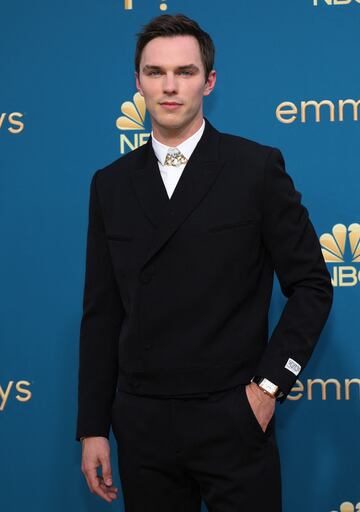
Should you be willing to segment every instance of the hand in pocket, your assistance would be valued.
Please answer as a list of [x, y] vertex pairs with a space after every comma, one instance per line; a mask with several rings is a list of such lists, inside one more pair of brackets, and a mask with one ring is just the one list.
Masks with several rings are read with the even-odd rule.
[[250, 406], [261, 428], [265, 432], [270, 421], [274, 413], [275, 409], [275, 399], [271, 397], [265, 393], [254, 383], [249, 383], [245, 388], [247, 398]]

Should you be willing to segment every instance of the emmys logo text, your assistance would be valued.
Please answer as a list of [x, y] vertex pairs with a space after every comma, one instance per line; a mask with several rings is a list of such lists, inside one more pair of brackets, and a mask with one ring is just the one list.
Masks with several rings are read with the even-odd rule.
[[0, 412], [4, 411], [9, 399], [11, 398], [15, 399], [20, 402], [26, 402], [30, 400], [32, 396], [31, 392], [28, 388], [30, 387], [31, 383], [25, 380], [20, 380], [16, 382], [11, 380], [5, 385], [0, 385]]
[[359, 118], [359, 114], [360, 100], [348, 99], [341, 99], [336, 102], [325, 99], [320, 101], [311, 100], [305, 101], [301, 101], [299, 105], [290, 101], [285, 101], [279, 104], [276, 109], [276, 117], [278, 121], [284, 124], [291, 124], [299, 120], [302, 123], [313, 122], [320, 123], [321, 121], [340, 122], [347, 120], [358, 122]]
[[360, 4], [360, 0], [313, 0], [313, 5], [316, 6], [320, 5], [337, 6], [342, 6], [351, 4], [355, 5], [355, 4], [359, 5]]
[[24, 123], [20, 120], [24, 115], [19, 112], [13, 112], [8, 114], [4, 112], [0, 114], [0, 130], [2, 131], [6, 130], [12, 134], [18, 134], [22, 132], [24, 128]]
[[353, 379], [346, 378], [343, 382], [334, 378], [323, 379], [318, 378], [314, 379], [307, 379], [305, 384], [298, 379], [286, 398], [291, 401], [296, 401], [302, 398], [307, 398], [307, 400], [313, 400], [313, 398], [319, 399], [325, 401], [329, 399], [344, 400], [349, 400], [352, 398], [360, 399], [360, 378], [351, 378]]

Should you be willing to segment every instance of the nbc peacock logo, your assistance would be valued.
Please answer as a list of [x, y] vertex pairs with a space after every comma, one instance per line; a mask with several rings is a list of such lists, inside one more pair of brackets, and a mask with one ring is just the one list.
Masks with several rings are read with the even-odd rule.
[[332, 264], [332, 282], [333, 286], [354, 286], [360, 282], [360, 272], [357, 266], [351, 265], [343, 265], [347, 261], [354, 263], [360, 263], [360, 223], [352, 223], [347, 227], [343, 224], [337, 224], [333, 226], [332, 233], [325, 233], [320, 236], [320, 242], [325, 262]]
[[127, 149], [132, 150], [146, 143], [151, 133], [145, 131], [146, 106], [144, 99], [138, 91], [133, 97], [133, 101], [126, 101], [122, 103], [120, 108], [122, 115], [116, 119], [116, 126], [121, 132], [125, 131], [129, 133], [120, 133], [120, 153], [124, 154]]
[[343, 502], [340, 506], [339, 510], [340, 511], [334, 510], [330, 512], [360, 512], [360, 502], [355, 505], [350, 502]]

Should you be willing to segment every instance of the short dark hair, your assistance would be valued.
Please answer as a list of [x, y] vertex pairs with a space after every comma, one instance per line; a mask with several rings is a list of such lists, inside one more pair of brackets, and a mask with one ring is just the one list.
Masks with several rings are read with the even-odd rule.
[[147, 43], [157, 37], [171, 37], [179, 35], [189, 35], [193, 36], [197, 39], [200, 49], [201, 58], [205, 71], [205, 77], [207, 82], [209, 74], [213, 68], [215, 55], [215, 47], [210, 35], [201, 29], [197, 22], [182, 14], [168, 15], [170, 14], [162, 14], [152, 20], [143, 27], [142, 31], [137, 34], [137, 41], [135, 55], [135, 69], [139, 74], [140, 63], [142, 52]]

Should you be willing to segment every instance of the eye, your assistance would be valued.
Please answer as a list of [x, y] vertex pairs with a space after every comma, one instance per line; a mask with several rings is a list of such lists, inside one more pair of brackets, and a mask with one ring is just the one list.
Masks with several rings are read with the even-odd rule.
[[183, 70], [178, 73], [186, 76], [189, 76], [193, 74], [191, 71], [187, 71]]

